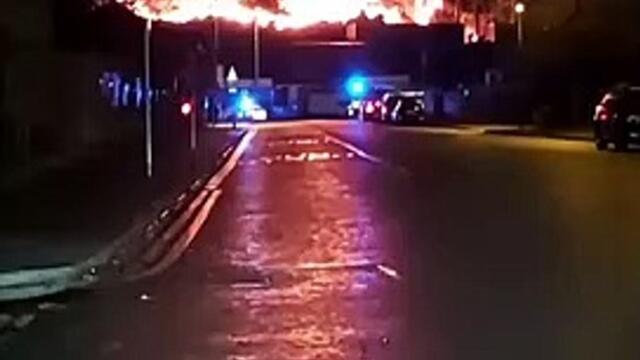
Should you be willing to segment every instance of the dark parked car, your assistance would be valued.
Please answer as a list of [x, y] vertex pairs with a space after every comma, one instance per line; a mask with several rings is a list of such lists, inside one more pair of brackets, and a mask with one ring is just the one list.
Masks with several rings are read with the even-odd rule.
[[362, 104], [363, 119], [366, 121], [382, 121], [385, 111], [384, 105], [382, 99], [368, 99], [370, 100], [365, 100]]
[[358, 111], [362, 113], [362, 120], [367, 121], [382, 121], [386, 110], [383, 98], [387, 95], [387, 91], [383, 90], [375, 90], [368, 96], [360, 102]]
[[616, 150], [623, 151], [628, 148], [629, 143], [636, 142], [640, 142], [640, 87], [626, 86], [620, 86], [606, 93], [600, 102], [596, 107], [594, 117], [594, 129], [596, 146], [599, 150], [603, 150], [607, 149], [609, 144], [613, 144]]
[[386, 109], [386, 120], [387, 120], [393, 123], [402, 124], [406, 124], [422, 122], [426, 120], [426, 111], [424, 102], [421, 97], [409, 96], [393, 96], [385, 101]]

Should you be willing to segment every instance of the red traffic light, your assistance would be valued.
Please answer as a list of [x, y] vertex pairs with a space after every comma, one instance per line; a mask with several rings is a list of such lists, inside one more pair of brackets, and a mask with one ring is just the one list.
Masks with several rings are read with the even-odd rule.
[[182, 104], [180, 109], [181, 113], [185, 116], [187, 116], [191, 114], [193, 110], [193, 107], [191, 103], [190, 102], [186, 102]]

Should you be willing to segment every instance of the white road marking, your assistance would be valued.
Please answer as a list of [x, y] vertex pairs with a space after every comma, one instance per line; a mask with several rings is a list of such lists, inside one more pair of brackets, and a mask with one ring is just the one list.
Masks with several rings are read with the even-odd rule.
[[398, 271], [392, 268], [382, 264], [378, 264], [376, 268], [377, 268], [379, 272], [395, 280], [401, 280], [401, 276], [399, 275]]
[[140, 274], [138, 274], [128, 279], [130, 281], [134, 281], [141, 278], [157, 275], [167, 269], [176, 262], [193, 241], [199, 233], [206, 220], [207, 220], [214, 206], [222, 194], [222, 190], [216, 190], [208, 196], [204, 204], [188, 227], [180, 234], [178, 239], [168, 253], [163, 257], [161, 261], [156, 264], [151, 268]]
[[[182, 229], [186, 221], [192, 219], [183, 232], [178, 235], [178, 239], [173, 243], [172, 247], [163, 258], [149, 269], [140, 274], [136, 274], [127, 280], [134, 281], [138, 279], [159, 274], [168, 268], [176, 262], [197, 236], [211, 213], [215, 205], [222, 194], [220, 187], [225, 179], [228, 177], [237, 166], [241, 158], [255, 136], [258, 130], [250, 129], [245, 135], [228, 160], [223, 166], [207, 183], [204, 189], [189, 207], [191, 211], [187, 210], [187, 212], [181, 216], [182, 221], [172, 225], [172, 228], [178, 229]], [[164, 238], [176, 236], [175, 234], [171, 235], [165, 234]], [[192, 220], [193, 212], [198, 209], [196, 214]]]
[[371, 267], [376, 264], [372, 262], [367, 260], [363, 260], [361, 261], [337, 262], [310, 262], [298, 264], [294, 269], [301, 270], [311, 271], [322, 270], [337, 270], [355, 268], [366, 268]]
[[252, 127], [247, 133], [233, 152], [229, 159], [223, 167], [210, 179], [205, 187], [207, 190], [212, 191], [218, 189], [223, 182], [236, 167], [244, 153], [257, 133], [256, 129]]
[[383, 161], [379, 158], [375, 156], [370, 154], [354, 145], [331, 135], [326, 134], [325, 136], [328, 141], [340, 146], [351, 152], [355, 154], [359, 157], [363, 159], [380, 165]]
[[353, 270], [363, 270], [373, 272], [377, 272], [387, 277], [397, 281], [402, 280], [402, 277], [397, 270], [385, 264], [366, 260], [361, 260], [359, 261], [335, 262], [320, 262], [302, 263], [292, 267], [288, 265], [270, 266], [263, 269], [269, 271], [330, 271]]

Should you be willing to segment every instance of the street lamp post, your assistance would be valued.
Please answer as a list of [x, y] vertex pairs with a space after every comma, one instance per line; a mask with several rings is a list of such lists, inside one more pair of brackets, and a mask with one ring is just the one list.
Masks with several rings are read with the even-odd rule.
[[520, 2], [519, 2], [514, 5], [514, 10], [516, 14], [517, 30], [517, 39], [519, 48], [522, 48], [524, 44], [524, 37], [523, 20], [523, 16], [526, 10], [526, 7], [524, 3]]
[[193, 100], [193, 109], [190, 115], [190, 148], [193, 152], [197, 149], [198, 139], [197, 128], [198, 124], [197, 120], [198, 98], [196, 95]]
[[253, 51], [254, 55], [254, 75], [255, 85], [257, 86], [258, 81], [260, 78], [260, 66], [261, 68], [260, 59], [260, 31], [259, 24], [256, 18], [253, 25], [253, 36], [254, 40], [253, 43], [254, 47]]
[[145, 93], [145, 152], [146, 177], [151, 178], [153, 175], [153, 152], [152, 129], [152, 98], [151, 73], [151, 39], [153, 24], [151, 19], [147, 19], [144, 35], [144, 61], [145, 85], [144, 89]]
[[213, 22], [213, 35], [212, 33], [213, 40], [213, 46], [214, 66], [214, 70], [217, 75], [218, 65], [220, 61], [220, 54], [219, 56], [220, 48], [220, 28], [219, 19], [215, 18]]

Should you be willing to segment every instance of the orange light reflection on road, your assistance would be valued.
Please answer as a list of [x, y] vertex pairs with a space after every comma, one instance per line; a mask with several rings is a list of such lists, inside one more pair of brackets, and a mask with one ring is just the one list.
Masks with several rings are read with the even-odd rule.
[[[249, 211], [238, 219], [240, 232], [234, 236], [234, 246], [228, 248], [224, 255], [233, 266], [255, 270], [267, 277], [265, 281], [230, 287], [220, 294], [237, 318], [225, 336], [212, 339], [216, 344], [231, 348], [234, 358], [276, 359], [358, 359], [365, 355], [362, 343], [363, 339], [384, 337], [385, 327], [362, 327], [362, 322], [372, 320], [366, 313], [378, 305], [379, 300], [375, 295], [384, 281], [389, 281], [376, 266], [381, 251], [377, 246], [370, 211], [357, 195], [351, 184], [336, 174], [336, 170], [348, 162], [332, 161], [321, 166], [316, 162], [332, 160], [332, 144], [309, 139], [281, 145], [284, 149], [271, 145], [265, 147], [281, 153], [296, 153], [296, 146], [316, 146], [296, 155], [284, 155], [284, 161], [294, 161], [295, 166], [274, 167], [265, 165], [240, 168], [241, 185], [253, 193], [256, 202], [242, 205]], [[299, 177], [281, 177], [298, 183], [296, 187], [286, 182], [277, 185], [291, 188], [288, 198], [273, 198], [274, 194], [265, 183], [256, 183], [257, 178], [266, 181], [265, 171], [297, 171], [302, 168], [302, 185]]]

